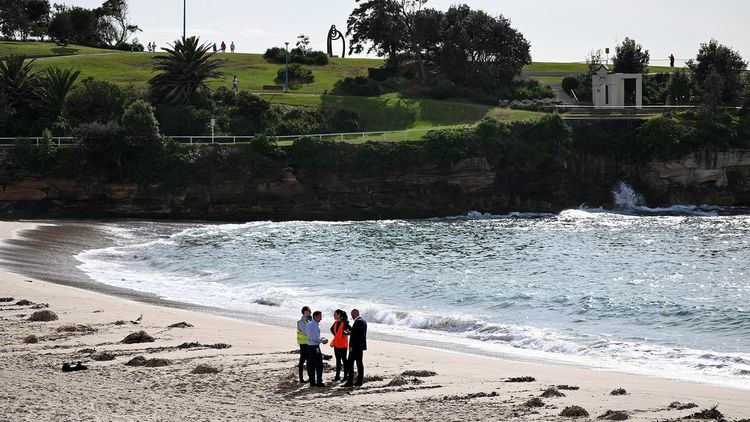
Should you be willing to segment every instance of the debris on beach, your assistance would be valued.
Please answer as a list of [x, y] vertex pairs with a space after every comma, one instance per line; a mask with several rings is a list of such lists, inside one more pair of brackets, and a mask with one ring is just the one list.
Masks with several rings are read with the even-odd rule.
[[65, 372], [74, 372], [87, 370], [88, 368], [79, 361], [75, 364], [65, 363], [62, 366], [62, 371]]
[[478, 398], [497, 397], [498, 393], [495, 391], [488, 393], [485, 392], [473, 393], [466, 395], [458, 396], [460, 395], [449, 396], [445, 396], [441, 399], [444, 401], [467, 400]]
[[544, 407], [545, 403], [539, 398], [532, 398], [524, 403], [524, 406], [531, 408], [536, 407]]
[[511, 383], [523, 383], [534, 382], [537, 380], [533, 377], [529, 376], [525, 376], [521, 377], [513, 377], [509, 378], [504, 382]]
[[168, 326], [167, 328], [171, 329], [176, 328], [182, 329], [187, 328], [191, 328], [195, 327], [191, 324], [183, 321], [183, 322], [176, 323]]
[[611, 391], [610, 395], [616, 396], [627, 395], [627, 391], [625, 389], [621, 388], [614, 389], [616, 390]]
[[157, 358], [147, 359], [144, 365], [146, 367], [151, 367], [149, 368], [158, 367], [162, 367], [167, 366], [172, 364], [172, 361], [167, 359], [159, 358]]
[[78, 350], [77, 353], [82, 354], [92, 354], [96, 353], [96, 350], [92, 348], [83, 348], [85, 349]]
[[13, 302], [15, 299], [11, 297], [2, 297], [4, 298], [0, 298], [0, 303], [2, 303]]
[[23, 339], [23, 343], [26, 344], [36, 344], [40, 341], [39, 340], [36, 335], [29, 335]]
[[48, 310], [44, 310], [40, 311], [35, 311], [28, 319], [28, 321], [35, 322], [46, 322], [55, 321], [59, 319], [57, 315], [53, 312]]
[[211, 349], [215, 349], [219, 350], [231, 348], [232, 346], [228, 344], [224, 343], [208, 344], [205, 345], [201, 343], [197, 342], [185, 342], [176, 347], [179, 349], [206, 348]]
[[603, 414], [599, 416], [598, 415], [598, 419], [605, 420], [610, 420], [619, 421], [628, 420], [630, 416], [626, 411], [618, 411], [608, 410]]
[[575, 391], [580, 389], [581, 388], [577, 386], [565, 385], [557, 385], [557, 389], [560, 390], [566, 390]]
[[35, 304], [29, 300], [23, 299], [14, 304], [17, 306], [30, 306]]
[[202, 344], [198, 342], [185, 342], [176, 347], [179, 349], [184, 349], [197, 348], [202, 347]]
[[273, 299], [262, 298], [254, 301], [254, 303], [259, 305], [273, 307], [280, 307], [281, 305], [278, 301]]
[[146, 361], [145, 357], [141, 356], [136, 356], [128, 361], [125, 365], [134, 367], [139, 366], [145, 366], [146, 362]]
[[95, 361], [110, 361], [115, 359], [116, 355], [113, 354], [105, 351], [106, 352], [102, 352], [92, 355], [91, 359]]
[[424, 381], [420, 379], [415, 377], [410, 379], [403, 376], [397, 376], [391, 380], [387, 385], [389, 387], [398, 387], [410, 384], [417, 385], [424, 383]]
[[407, 370], [401, 373], [401, 375], [405, 377], [432, 377], [437, 375], [437, 373], [432, 371], [424, 370]]
[[564, 417], [588, 417], [590, 413], [583, 408], [579, 406], [569, 406], [564, 408], [560, 415]]
[[551, 386], [545, 390], [541, 395], [541, 397], [545, 398], [554, 397], [565, 397], [565, 394], [559, 391], [556, 387], [552, 386]]
[[114, 325], [119, 326], [127, 324], [127, 321], [122, 320], [118, 320], [113, 323]]
[[683, 410], [696, 408], [699, 406], [696, 404], [691, 402], [689, 403], [682, 403], [678, 401], [675, 401], [670, 404], [668, 408], [671, 409], [679, 410]]
[[704, 409], [701, 411], [693, 414], [684, 418], [684, 419], [688, 419], [709, 420], [719, 422], [727, 422], [723, 414], [718, 410], [718, 406], [715, 406], [710, 409]]
[[152, 342], [156, 340], [144, 331], [140, 331], [135, 333], [132, 333], [125, 337], [122, 341], [123, 344], [132, 344]]
[[369, 383], [370, 382], [377, 382], [384, 381], [385, 379], [383, 376], [379, 375], [367, 375], [364, 377], [364, 381]]
[[44, 309], [49, 308], [49, 304], [45, 303], [41, 303], [37, 304], [34, 304], [32, 307], [32, 309]]
[[80, 325], [65, 325], [57, 328], [57, 332], [63, 333], [74, 333], [79, 332], [83, 333], [90, 332], [94, 332], [97, 330], [89, 326], [78, 324]]
[[200, 364], [190, 373], [199, 375], [210, 374], [216, 374], [220, 372], [220, 370], [216, 368], [212, 367], [208, 365]]

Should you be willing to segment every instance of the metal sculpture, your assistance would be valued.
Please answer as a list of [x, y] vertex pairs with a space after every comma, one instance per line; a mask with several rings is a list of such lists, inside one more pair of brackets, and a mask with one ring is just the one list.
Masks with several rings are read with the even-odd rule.
[[330, 57], [334, 57], [333, 52], [333, 42], [338, 40], [342, 40], [342, 53], [341, 57], [345, 59], [346, 43], [345, 38], [343, 33], [337, 29], [335, 25], [332, 25], [329, 31], [327, 39], [327, 43], [328, 55]]

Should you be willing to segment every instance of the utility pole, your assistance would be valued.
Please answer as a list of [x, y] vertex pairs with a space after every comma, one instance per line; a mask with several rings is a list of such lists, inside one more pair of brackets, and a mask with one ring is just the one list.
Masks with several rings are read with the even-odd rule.
[[183, 39], [187, 38], [186, 37], [186, 0], [183, 0]]
[[289, 52], [288, 50], [289, 42], [285, 42], [286, 47], [285, 50], [285, 79], [284, 92], [287, 93], [289, 88]]

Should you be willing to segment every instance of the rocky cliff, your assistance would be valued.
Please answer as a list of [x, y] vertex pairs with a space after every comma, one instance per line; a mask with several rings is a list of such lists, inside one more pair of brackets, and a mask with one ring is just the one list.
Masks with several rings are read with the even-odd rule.
[[515, 168], [495, 168], [485, 157], [471, 157], [449, 166], [436, 164], [366, 175], [351, 173], [313, 173], [286, 167], [279, 176], [267, 180], [249, 182], [229, 176], [218, 178], [212, 183], [195, 183], [180, 187], [171, 187], [159, 183], [142, 186], [129, 183], [110, 183], [90, 178], [46, 178], [30, 175], [5, 184], [0, 191], [0, 211], [5, 218], [155, 218], [221, 220], [294, 219], [360, 219], [419, 218], [465, 214], [473, 210], [495, 213], [515, 211], [555, 212], [585, 204], [592, 206], [608, 206], [612, 199], [611, 191], [619, 181], [627, 181], [637, 188], [652, 206], [679, 204], [709, 204], [729, 206], [750, 206], [750, 151], [697, 152], [677, 160], [636, 165], [621, 163], [610, 157], [591, 155], [574, 155], [565, 160], [530, 170]]

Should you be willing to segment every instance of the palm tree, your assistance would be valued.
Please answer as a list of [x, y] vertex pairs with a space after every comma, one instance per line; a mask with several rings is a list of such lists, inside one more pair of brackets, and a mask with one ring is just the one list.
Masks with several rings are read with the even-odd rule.
[[48, 106], [53, 120], [57, 118], [62, 111], [67, 97], [80, 74], [80, 71], [73, 71], [73, 69], [62, 69], [55, 67], [50, 67], [45, 70], [45, 77], [43, 85], [44, 95], [44, 101]]
[[0, 59], [0, 90], [4, 91], [9, 106], [13, 107], [33, 102], [37, 97], [39, 90], [37, 74], [33, 73], [33, 67], [34, 59], [27, 61], [25, 56], [21, 55], [10, 55]]
[[212, 78], [219, 78], [224, 75], [217, 71], [223, 64], [223, 60], [213, 59], [213, 53], [209, 53], [209, 44], [199, 44], [199, 38], [189, 37], [177, 41], [164, 50], [168, 55], [154, 57], [156, 62], [154, 69], [161, 72], [150, 80], [149, 83], [153, 97], [158, 102], [166, 102], [174, 104], [187, 104], [194, 93], [199, 89], [208, 89], [206, 80]]

